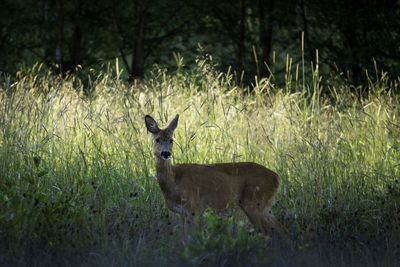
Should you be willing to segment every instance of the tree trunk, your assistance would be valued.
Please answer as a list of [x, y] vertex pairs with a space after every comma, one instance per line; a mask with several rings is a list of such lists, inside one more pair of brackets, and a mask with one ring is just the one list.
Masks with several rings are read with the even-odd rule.
[[[259, 30], [259, 35], [262, 51], [262, 62], [270, 66], [270, 55], [272, 48], [273, 21], [274, 0], [270, 0], [266, 3], [261, 0], [257, 0], [258, 8]], [[261, 76], [267, 76], [267, 69], [264, 65], [261, 68]], [[266, 4], [266, 13], [265, 8], [264, 4]]]
[[305, 5], [304, 0], [300, 0], [300, 14], [302, 22], [302, 26], [304, 34], [304, 41], [305, 43], [308, 42], [308, 37], [309, 39], [308, 32], [308, 23], [305, 11]]
[[62, 46], [64, 38], [64, 16], [63, 1], [59, 1], [57, 4], [58, 13], [57, 20], [57, 35], [56, 39], [55, 56], [55, 60], [58, 65], [57, 67], [60, 72], [62, 72], [63, 55], [62, 52]]
[[72, 38], [71, 46], [70, 50], [71, 62], [70, 70], [75, 70], [75, 69], [81, 62], [81, 43], [82, 35], [80, 27], [81, 18], [82, 0], [79, 0], [75, 8], [75, 21], [73, 33]]
[[238, 47], [238, 62], [240, 63], [240, 67], [243, 71], [244, 67], [244, 56], [245, 36], [245, 25], [246, 15], [245, 4], [245, 0], [240, 0], [240, 31]]
[[145, 11], [140, 1], [135, 1], [135, 13], [136, 23], [134, 32], [135, 34], [134, 39], [133, 50], [132, 67], [130, 75], [131, 75], [131, 78], [138, 77], [143, 77], [144, 73], [144, 39], [145, 17]]

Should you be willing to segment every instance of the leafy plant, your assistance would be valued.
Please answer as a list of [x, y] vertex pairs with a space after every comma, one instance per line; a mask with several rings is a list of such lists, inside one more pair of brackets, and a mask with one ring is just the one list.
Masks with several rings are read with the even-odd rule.
[[205, 227], [196, 230], [185, 249], [184, 254], [184, 259], [188, 260], [196, 265], [239, 266], [244, 266], [258, 264], [265, 264], [273, 259], [267, 254], [270, 249], [270, 238], [260, 233], [256, 233], [253, 228], [247, 229], [242, 220], [235, 224], [235, 218], [232, 216], [227, 217], [219, 216], [211, 209], [207, 209], [203, 216]]

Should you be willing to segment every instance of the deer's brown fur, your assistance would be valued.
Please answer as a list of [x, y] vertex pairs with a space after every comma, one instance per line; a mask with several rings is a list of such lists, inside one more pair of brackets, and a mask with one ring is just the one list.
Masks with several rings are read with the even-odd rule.
[[281, 226], [272, 213], [270, 209], [271, 202], [279, 187], [279, 176], [271, 170], [258, 164], [250, 162], [226, 163], [205, 165], [197, 164], [181, 164], [171, 165], [169, 158], [172, 154], [172, 135], [177, 126], [179, 115], [175, 117], [167, 128], [161, 130], [153, 118], [147, 115], [145, 119], [147, 129], [154, 135], [154, 152], [156, 163], [157, 179], [163, 194], [164, 199], [168, 209], [182, 216], [185, 232], [189, 233], [195, 220], [208, 206], [218, 212], [223, 211], [231, 204], [236, 204], [240, 206], [249, 219], [258, 230], [268, 235], [275, 231], [280, 237], [284, 236]]

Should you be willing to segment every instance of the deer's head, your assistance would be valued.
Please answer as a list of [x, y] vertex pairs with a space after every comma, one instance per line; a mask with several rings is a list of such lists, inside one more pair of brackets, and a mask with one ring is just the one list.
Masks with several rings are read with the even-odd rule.
[[169, 160], [172, 154], [173, 139], [172, 138], [173, 133], [176, 128], [178, 123], [179, 116], [178, 113], [170, 123], [167, 128], [163, 129], [159, 128], [156, 122], [151, 116], [147, 115], [145, 117], [145, 121], [147, 129], [153, 135], [154, 143], [153, 147], [154, 155], [158, 158], [164, 160]]

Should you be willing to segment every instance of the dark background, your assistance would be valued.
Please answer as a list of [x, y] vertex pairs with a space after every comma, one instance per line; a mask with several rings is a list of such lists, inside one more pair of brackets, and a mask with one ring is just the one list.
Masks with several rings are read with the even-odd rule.
[[398, 79], [400, 71], [400, 1], [376, 0], [340, 0], [336, 1], [320, 0], [234, 0], [193, 0], [189, 1], [171, 0], [144, 1], [139, 0], [97, 1], [74, 0], [70, 1], [52, 0], [29, 1], [25, 0], [2, 0], [0, 6], [0, 72], [12, 75], [22, 68], [29, 67], [38, 62], [59, 72], [65, 73], [78, 70], [97, 69], [118, 57], [130, 80], [143, 77], [154, 64], [173, 69], [178, 55], [184, 58], [185, 68], [190, 69], [195, 63], [195, 58], [204, 54], [210, 54], [220, 70], [227, 71], [229, 66], [239, 74], [244, 70], [244, 81], [249, 84], [255, 76], [270, 76], [263, 62], [267, 63], [274, 74], [285, 73], [287, 53], [292, 59], [292, 71], [302, 64], [302, 32], [304, 32], [304, 57], [307, 71], [311, 72], [311, 60], [315, 65], [317, 48], [321, 74], [355, 86], [367, 84], [366, 69], [373, 80], [376, 72], [386, 71], [391, 80]]

